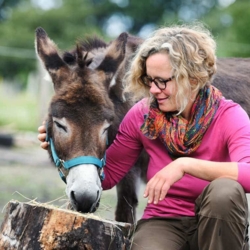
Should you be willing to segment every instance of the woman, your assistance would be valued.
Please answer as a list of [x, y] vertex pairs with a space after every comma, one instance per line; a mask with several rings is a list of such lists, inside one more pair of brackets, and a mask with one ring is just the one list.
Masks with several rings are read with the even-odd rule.
[[[133, 60], [127, 79], [128, 84], [125, 90], [134, 93], [134, 99], [145, 98], [135, 104], [125, 117], [120, 126], [116, 139], [107, 151], [107, 161], [105, 169], [105, 179], [102, 184], [104, 189], [110, 188], [117, 184], [133, 165], [144, 147], [150, 158], [147, 175], [148, 182], [143, 196], [149, 200], [142, 218], [138, 223], [133, 239], [132, 250], [143, 249], [167, 249], [171, 250], [188, 249], [204, 249], [208, 250], [233, 249], [248, 249], [248, 220], [248, 207], [245, 193], [250, 191], [250, 123], [247, 115], [240, 106], [222, 97], [220, 91], [210, 85], [210, 81], [216, 70], [215, 43], [209, 31], [199, 26], [175, 26], [158, 30], [142, 44]], [[41, 147], [46, 148], [45, 135], [45, 128], [41, 125], [38, 138], [42, 141]]]

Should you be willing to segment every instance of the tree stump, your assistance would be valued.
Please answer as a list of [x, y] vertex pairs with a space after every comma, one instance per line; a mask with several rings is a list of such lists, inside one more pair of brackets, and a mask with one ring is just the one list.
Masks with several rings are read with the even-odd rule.
[[91, 214], [83, 214], [68, 210], [55, 208], [55, 207], [37, 203], [32, 204], [28, 203], [23, 203], [16, 201], [10, 201], [7, 206], [5, 217], [1, 226], [0, 237], [0, 250], [12, 250], [16, 249], [25, 250], [54, 250], [58, 249], [62, 250], [71, 249], [78, 250], [82, 249], [87, 250], [125, 250], [130, 248], [129, 234], [132, 228], [130, 224], [126, 223], [113, 222], [101, 219], [98, 217]]

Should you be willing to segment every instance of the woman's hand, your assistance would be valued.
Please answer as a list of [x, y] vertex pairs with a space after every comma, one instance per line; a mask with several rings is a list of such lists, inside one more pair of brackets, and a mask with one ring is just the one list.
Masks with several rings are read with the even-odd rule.
[[144, 196], [146, 199], [148, 196], [148, 203], [152, 203], [156, 204], [160, 201], [164, 199], [167, 194], [168, 191], [172, 185], [183, 177], [185, 173], [184, 171], [182, 158], [179, 158], [174, 161], [155, 174], [150, 180], [147, 184], [145, 189]]
[[49, 149], [48, 148], [49, 143], [45, 141], [46, 137], [46, 128], [45, 123], [44, 121], [42, 125], [38, 127], [38, 131], [39, 133], [37, 138], [41, 141], [41, 145], [40, 143], [41, 148], [45, 149]]

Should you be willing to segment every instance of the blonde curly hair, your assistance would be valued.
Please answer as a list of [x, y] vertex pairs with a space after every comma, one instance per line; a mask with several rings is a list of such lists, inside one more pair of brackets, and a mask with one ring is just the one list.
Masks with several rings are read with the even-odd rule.
[[[161, 28], [155, 31], [152, 36], [145, 40], [138, 49], [131, 63], [130, 68], [125, 78], [125, 87], [124, 92], [133, 93], [133, 99], [136, 101], [144, 97], [150, 96], [149, 88], [142, 83], [141, 76], [146, 74], [146, 60], [151, 55], [160, 52], [166, 52], [169, 56], [170, 61], [172, 68], [173, 74], [175, 78], [177, 87], [177, 94], [176, 98], [177, 102], [177, 107], [179, 107], [178, 113], [181, 113], [185, 108], [191, 97], [193, 91], [196, 91], [204, 87], [205, 85], [210, 84], [212, 76], [215, 74], [216, 70], [216, 55], [215, 57], [216, 44], [209, 30], [199, 23], [194, 25], [184, 25]], [[197, 84], [189, 84], [192, 78]]]

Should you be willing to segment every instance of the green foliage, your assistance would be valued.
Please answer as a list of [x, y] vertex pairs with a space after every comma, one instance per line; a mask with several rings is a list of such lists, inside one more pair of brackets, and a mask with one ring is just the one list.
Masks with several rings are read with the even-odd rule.
[[242, 57], [249, 57], [250, 55], [250, 36], [249, 21], [249, 17], [250, 1], [248, 0], [242, 0], [236, 3], [236, 2], [229, 7], [228, 10], [229, 15], [231, 15], [233, 20], [232, 19], [232, 24], [230, 27], [230, 32], [227, 32], [227, 36], [229, 41], [233, 44], [238, 44], [234, 46], [228, 46], [233, 48], [232, 49], [231, 55], [233, 56]]
[[249, 23], [249, 18], [250, 0], [237, 0], [233, 4], [226, 8], [218, 8], [202, 19], [211, 29], [217, 41], [218, 49], [218, 56], [223, 57], [250, 57], [250, 30], [248, 29]]
[[93, 12], [92, 7], [87, 4], [83, 4], [81, 0], [74, 0], [72, 5], [68, 3], [57, 9], [53, 9], [46, 11], [30, 6], [23, 8], [18, 8], [14, 9], [11, 18], [0, 23], [0, 31], [1, 35], [0, 48], [0, 77], [12, 79], [16, 79], [23, 87], [26, 83], [26, 79], [29, 72], [35, 70], [36, 66], [36, 57], [34, 47], [35, 29], [40, 26], [44, 28], [52, 39], [58, 44], [59, 48], [65, 50], [73, 47], [76, 40], [92, 34], [101, 34], [100, 29], [97, 27], [92, 25], [88, 22], [89, 14]]
[[[17, 80], [23, 88], [26, 84], [27, 75], [36, 68], [36, 57], [34, 47], [34, 41], [35, 29], [40, 26], [44, 28], [49, 35], [62, 50], [67, 50], [73, 48], [76, 41], [90, 35], [96, 34], [108, 39], [106, 31], [107, 24], [110, 20], [114, 25], [117, 19], [110, 19], [115, 15], [124, 25], [123, 31], [127, 31], [133, 34], [139, 34], [148, 25], [152, 28], [174, 23], [189, 22], [195, 20], [199, 20], [204, 21], [214, 34], [218, 43], [218, 56], [239, 56], [246, 57], [250, 55], [249, 43], [250, 31], [248, 27], [250, 0], [237, 0], [233, 4], [226, 8], [220, 7], [217, 0], [206, 1], [190, 0], [148, 0], [140, 1], [118, 0], [62, 0], [62, 5], [48, 10], [44, 10], [31, 4], [37, 2], [34, 0], [19, 0], [3, 1], [0, 5], [0, 11], [8, 9], [9, 5], [14, 6], [19, 2], [18, 6], [9, 11], [9, 18], [1, 21], [0, 18], [0, 32], [1, 36], [0, 45], [0, 78], [7, 78]], [[146, 33], [149, 32], [146, 28]]]
[[[98, 23], [100, 24], [104, 22], [108, 17], [107, 12], [110, 15], [115, 15], [126, 16], [131, 18], [131, 25], [129, 28], [129, 32], [136, 34], [147, 24], [153, 24], [157, 26], [167, 25], [175, 22], [182, 21], [190, 21], [195, 19], [199, 19], [201, 16], [206, 14], [216, 5], [217, 1], [215, 0], [210, 0], [208, 5], [207, 1], [193, 0], [167, 0], [146, 0], [140, 1], [118, 0], [112, 0], [108, 1], [104, 0], [95, 0], [96, 10], [95, 14], [98, 16]], [[190, 14], [192, 15], [190, 18]]]
[[17, 5], [20, 1], [21, 0], [1, 0], [0, 3], [0, 20], [3, 20], [8, 18], [8, 16], [10, 8], [11, 8]]

